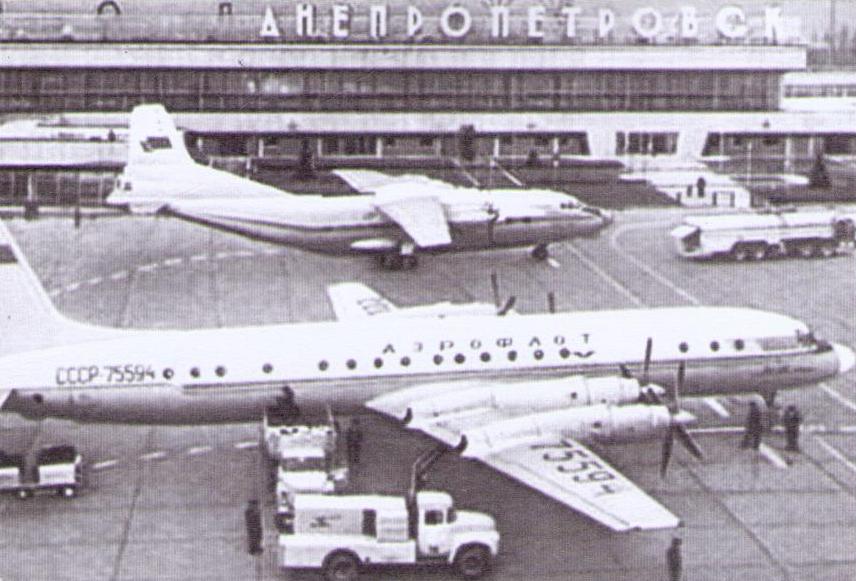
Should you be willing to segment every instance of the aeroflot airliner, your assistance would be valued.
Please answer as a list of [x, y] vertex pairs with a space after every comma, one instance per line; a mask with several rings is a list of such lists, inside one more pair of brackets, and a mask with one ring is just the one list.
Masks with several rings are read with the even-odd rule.
[[384, 315], [338, 321], [208, 330], [172, 331], [123, 330], [91, 326], [66, 319], [56, 311], [6, 227], [0, 225], [0, 410], [34, 418], [57, 417], [86, 422], [192, 424], [255, 420], [287, 389], [304, 412], [330, 405], [340, 412], [365, 405], [382, 413], [414, 419], [413, 426], [447, 442], [456, 437], [474, 444], [469, 454], [618, 530], [675, 526], [677, 520], [658, 504], [648, 513], [640, 509], [640, 491], [575, 439], [609, 442], [665, 436], [664, 465], [668, 460], [672, 439], [691, 418], [674, 405], [666, 406], [646, 384], [681, 385], [685, 395], [759, 392], [766, 395], [780, 389], [808, 386], [849, 370], [855, 363], [852, 349], [818, 339], [804, 323], [786, 316], [741, 308], [685, 307], [531, 315], [404, 318]]

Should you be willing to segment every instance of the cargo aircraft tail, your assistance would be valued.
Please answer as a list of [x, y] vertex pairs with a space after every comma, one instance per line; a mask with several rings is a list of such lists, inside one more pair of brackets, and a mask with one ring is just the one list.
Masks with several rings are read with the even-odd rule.
[[197, 200], [282, 197], [289, 194], [278, 189], [234, 174], [197, 163], [190, 155], [183, 136], [164, 107], [158, 104], [146, 104], [135, 107], [130, 116], [128, 159], [124, 172], [117, 178], [114, 190], [106, 201], [108, 205], [125, 207], [134, 213], [154, 213], [169, 207], [171, 202], [184, 202]]

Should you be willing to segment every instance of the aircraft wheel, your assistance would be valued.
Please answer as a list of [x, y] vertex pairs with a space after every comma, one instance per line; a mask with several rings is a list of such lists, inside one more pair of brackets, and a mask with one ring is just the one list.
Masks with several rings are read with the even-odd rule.
[[381, 257], [381, 265], [384, 269], [389, 270], [401, 270], [403, 263], [402, 256], [396, 253], [391, 253], [387, 254], [383, 254]]
[[537, 260], [542, 261], [546, 260], [549, 256], [549, 252], [548, 248], [546, 244], [538, 244], [532, 249], [531, 254], [532, 257]]

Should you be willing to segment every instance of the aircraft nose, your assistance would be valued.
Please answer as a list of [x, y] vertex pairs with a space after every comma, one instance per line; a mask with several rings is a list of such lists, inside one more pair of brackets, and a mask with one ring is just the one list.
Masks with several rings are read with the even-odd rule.
[[856, 365], [856, 355], [852, 349], [844, 345], [838, 344], [833, 344], [833, 348], [839, 363], [839, 374], [845, 373], [851, 369]]

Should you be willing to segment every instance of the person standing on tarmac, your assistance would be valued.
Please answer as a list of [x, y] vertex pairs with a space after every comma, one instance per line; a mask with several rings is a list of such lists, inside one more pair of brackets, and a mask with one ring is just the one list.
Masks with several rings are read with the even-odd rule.
[[675, 536], [666, 552], [666, 558], [669, 575], [669, 581], [681, 581], [683, 574], [683, 566], [681, 548], [682, 540]]
[[749, 409], [746, 420], [744, 435], [740, 445], [740, 449], [746, 449], [750, 447], [757, 451], [760, 447], [763, 428], [763, 420], [761, 410], [756, 401], [751, 401], [749, 405]]
[[799, 442], [800, 427], [802, 419], [801, 415], [798, 409], [795, 405], [788, 405], [784, 413], [782, 420], [785, 429], [786, 439], [786, 450], [792, 452], [800, 452]]
[[263, 552], [262, 543], [263, 532], [261, 514], [257, 499], [249, 500], [244, 514], [247, 537], [247, 550], [250, 555], [257, 556]]
[[350, 423], [346, 431], [346, 445], [349, 464], [354, 465], [359, 464], [363, 435], [358, 418], [353, 418]]

